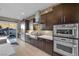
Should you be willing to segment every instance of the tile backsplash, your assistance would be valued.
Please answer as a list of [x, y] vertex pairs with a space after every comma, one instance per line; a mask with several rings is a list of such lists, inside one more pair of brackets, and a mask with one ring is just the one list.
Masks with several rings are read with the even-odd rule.
[[54, 31], [45, 30], [41, 30], [43, 31], [39, 31], [43, 34], [41, 35], [47, 35], [52, 36], [53, 32]]

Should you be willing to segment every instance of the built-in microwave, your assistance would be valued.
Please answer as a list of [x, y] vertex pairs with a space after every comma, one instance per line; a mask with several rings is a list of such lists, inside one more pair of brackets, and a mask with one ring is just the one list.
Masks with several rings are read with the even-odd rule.
[[55, 25], [54, 28], [54, 35], [58, 36], [67, 37], [78, 38], [78, 33], [77, 35], [78, 31], [78, 25], [76, 24], [67, 24], [63, 25]]

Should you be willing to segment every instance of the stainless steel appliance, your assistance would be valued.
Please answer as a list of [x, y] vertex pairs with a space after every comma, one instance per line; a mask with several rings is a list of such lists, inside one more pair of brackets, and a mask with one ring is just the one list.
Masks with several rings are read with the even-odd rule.
[[60, 25], [55, 25], [53, 29], [54, 29], [54, 35], [56, 36], [69, 37], [78, 38], [78, 32], [79, 24], [64, 24]]
[[25, 41], [25, 34], [26, 36], [25, 31], [25, 22], [24, 22], [22, 23], [21, 24], [21, 30], [20, 34], [21, 36], [21, 40]]
[[54, 34], [54, 51], [62, 55], [71, 56], [78, 56], [79, 54], [79, 47], [78, 49], [79, 43], [79, 24], [63, 24], [61, 25], [55, 25], [53, 26]]

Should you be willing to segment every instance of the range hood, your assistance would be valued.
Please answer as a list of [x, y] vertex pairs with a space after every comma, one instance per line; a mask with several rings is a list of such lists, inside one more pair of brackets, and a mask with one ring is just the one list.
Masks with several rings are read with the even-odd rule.
[[36, 11], [35, 18], [35, 22], [33, 24], [40, 28], [40, 30], [45, 29], [46, 25], [45, 27], [45, 24], [41, 24], [40, 22], [41, 20], [40, 11], [38, 11], [37, 13]]
[[40, 15], [40, 11], [38, 11], [37, 13], [36, 11], [35, 18], [35, 23], [38, 24], [40, 23], [40, 19], [41, 19]]

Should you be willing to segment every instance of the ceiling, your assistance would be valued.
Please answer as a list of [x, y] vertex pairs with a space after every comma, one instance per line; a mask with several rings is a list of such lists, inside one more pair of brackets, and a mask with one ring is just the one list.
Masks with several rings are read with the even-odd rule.
[[0, 3], [0, 16], [5, 17], [17, 19], [21, 19], [20, 20], [23, 18], [29, 17], [30, 16], [34, 14], [36, 13], [34, 12], [38, 12], [36, 11], [41, 10], [47, 8], [47, 7], [57, 5], [54, 3]]

